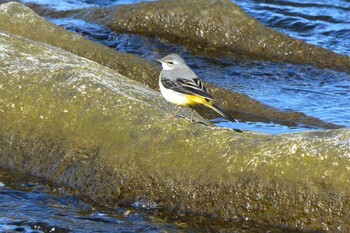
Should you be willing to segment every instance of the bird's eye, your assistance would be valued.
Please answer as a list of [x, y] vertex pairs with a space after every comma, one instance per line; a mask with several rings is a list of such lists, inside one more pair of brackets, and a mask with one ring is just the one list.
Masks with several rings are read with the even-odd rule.
[[173, 62], [171, 61], [169, 61], [168, 64], [173, 64]]

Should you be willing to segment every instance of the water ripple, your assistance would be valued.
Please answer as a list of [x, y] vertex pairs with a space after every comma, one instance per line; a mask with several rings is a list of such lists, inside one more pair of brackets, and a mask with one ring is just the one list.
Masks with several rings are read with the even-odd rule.
[[322, 2], [314, 0], [301, 1], [293, 0], [284, 1], [278, 0], [252, 1], [254, 0], [245, 0], [241, 1], [233, 1], [240, 6], [251, 15], [268, 26], [274, 28], [295, 38], [303, 40], [309, 43], [317, 45], [334, 51], [340, 53], [350, 55], [350, 41], [345, 38], [349, 38], [350, 26], [350, 3], [338, 0], [332, 1], [332, 4], [327, 4], [327, 2]]

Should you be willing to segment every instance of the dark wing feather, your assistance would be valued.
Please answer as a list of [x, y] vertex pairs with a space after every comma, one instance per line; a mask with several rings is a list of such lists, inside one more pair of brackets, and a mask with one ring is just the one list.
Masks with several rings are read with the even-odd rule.
[[183, 79], [179, 78], [175, 80], [171, 80], [166, 78], [167, 77], [162, 77], [161, 81], [164, 87], [184, 94], [188, 94], [193, 95], [200, 96], [209, 100], [213, 100], [214, 98], [210, 95], [208, 94], [206, 89], [202, 82], [197, 78], [193, 79]]

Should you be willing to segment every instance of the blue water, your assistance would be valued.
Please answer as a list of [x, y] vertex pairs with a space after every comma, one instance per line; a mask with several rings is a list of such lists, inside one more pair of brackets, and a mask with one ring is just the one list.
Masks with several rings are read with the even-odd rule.
[[[339, 72], [326, 69], [319, 69], [303, 65], [280, 64], [261, 62], [247, 61], [238, 63], [234, 69], [228, 68], [226, 79], [231, 77], [232, 82], [227, 81], [225, 85], [231, 89], [248, 95], [262, 102], [280, 109], [298, 111], [321, 119], [325, 121], [350, 127], [350, 74], [343, 72]], [[262, 1], [243, 0], [234, 2], [240, 6], [250, 15], [271, 28], [311, 44], [317, 45], [340, 54], [350, 55], [350, 2], [339, 0], [332, 1], [306, 0], [268, 0]]]
[[18, 174], [8, 171], [0, 170], [0, 233], [66, 233], [70, 232], [79, 233], [84, 233], [97, 232], [104, 233], [121, 232], [125, 233], [140, 232], [150, 233], [167, 232], [241, 232], [261, 232], [282, 233], [286, 230], [270, 227], [262, 226], [240, 222], [223, 222], [213, 219], [208, 219], [189, 217], [182, 217], [159, 212], [155, 204], [144, 201], [135, 202], [132, 208], [109, 208], [95, 204], [93, 202], [75, 197], [73, 192], [67, 188], [55, 186], [47, 183], [43, 180], [23, 174]]
[[245, 0], [233, 1], [242, 8], [249, 14], [266, 25], [291, 36], [309, 43], [320, 46], [338, 53], [350, 55], [350, 2], [345, 0], [325, 1], [327, 0], [267, 0], [261, 1]]
[[44, 181], [35, 178], [3, 171], [0, 171], [0, 232], [23, 232], [27, 233], [52, 232], [79, 232], [83, 233], [90, 232], [175, 232], [181, 229], [183, 230], [187, 227], [178, 227], [173, 223], [163, 223], [162, 220], [155, 218], [134, 209], [125, 209], [121, 208], [115, 209], [109, 209], [88, 203], [76, 197], [66, 188], [59, 188], [45, 184]]

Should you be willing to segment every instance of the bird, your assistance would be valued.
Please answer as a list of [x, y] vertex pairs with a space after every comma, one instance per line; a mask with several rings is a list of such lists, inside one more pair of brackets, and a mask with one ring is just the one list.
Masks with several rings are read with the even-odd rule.
[[[197, 105], [204, 105], [209, 108], [213, 110], [229, 121], [238, 122], [235, 118], [224, 112], [220, 107], [213, 103], [214, 97], [208, 93], [206, 88], [201, 81], [197, 76], [186, 63], [184, 59], [180, 55], [176, 54], [170, 54], [160, 59], [155, 59], [162, 64], [162, 70], [159, 76], [159, 85], [161, 93], [166, 100], [171, 103], [180, 107], [177, 110], [174, 114], [175, 117], [181, 107], [185, 107]], [[190, 121], [193, 122], [193, 108]]]

